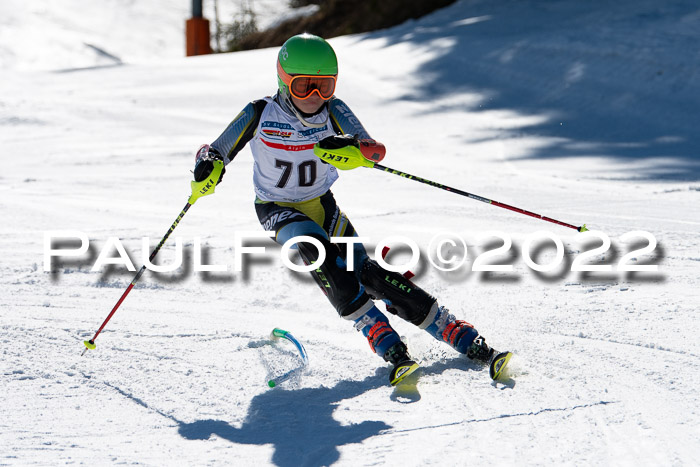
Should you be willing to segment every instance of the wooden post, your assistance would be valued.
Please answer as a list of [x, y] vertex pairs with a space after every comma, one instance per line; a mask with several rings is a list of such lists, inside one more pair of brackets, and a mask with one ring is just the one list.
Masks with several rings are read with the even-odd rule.
[[202, 0], [192, 0], [192, 17], [186, 21], [186, 56], [191, 56], [207, 54], [211, 54], [210, 40], [209, 21], [203, 17], [202, 10]]

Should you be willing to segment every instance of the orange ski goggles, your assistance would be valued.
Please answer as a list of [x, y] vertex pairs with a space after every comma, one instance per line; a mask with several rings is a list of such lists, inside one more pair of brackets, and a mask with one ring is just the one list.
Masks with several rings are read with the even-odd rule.
[[285, 72], [278, 61], [277, 69], [279, 77], [289, 89], [292, 96], [300, 100], [308, 99], [313, 93], [317, 93], [323, 100], [329, 100], [334, 94], [337, 77], [336, 75], [306, 75], [302, 74], [296, 75], [291, 75]]

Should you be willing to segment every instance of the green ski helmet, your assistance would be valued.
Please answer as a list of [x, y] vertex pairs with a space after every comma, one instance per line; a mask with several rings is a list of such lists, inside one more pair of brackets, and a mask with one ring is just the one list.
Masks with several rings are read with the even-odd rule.
[[321, 37], [306, 33], [290, 37], [283, 45], [278, 54], [277, 66], [278, 74], [278, 87], [282, 96], [289, 97], [289, 89], [283, 78], [282, 74], [293, 75], [302, 74], [306, 75], [333, 76], [337, 75], [338, 71], [337, 57], [331, 45]]

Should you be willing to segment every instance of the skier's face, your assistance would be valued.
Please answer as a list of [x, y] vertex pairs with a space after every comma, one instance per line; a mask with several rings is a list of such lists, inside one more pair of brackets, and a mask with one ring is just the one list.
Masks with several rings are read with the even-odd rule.
[[297, 108], [303, 112], [308, 114], [312, 114], [318, 111], [321, 107], [326, 101], [319, 96], [318, 93], [313, 93], [311, 96], [303, 100], [298, 99], [294, 96], [290, 96], [292, 101]]

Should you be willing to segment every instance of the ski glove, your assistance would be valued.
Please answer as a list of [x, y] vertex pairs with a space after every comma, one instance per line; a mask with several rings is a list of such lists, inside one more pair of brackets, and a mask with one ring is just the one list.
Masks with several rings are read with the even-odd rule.
[[342, 135], [336, 135], [327, 137], [318, 142], [320, 149], [339, 149], [348, 146], [354, 146], [359, 148], [359, 141], [357, 137], [353, 135], [347, 134]]
[[[213, 161], [217, 160], [224, 161], [223, 157], [216, 150], [212, 149], [207, 146], [203, 146], [198, 153], [194, 171], [194, 180], [198, 182], [205, 180], [211, 173], [214, 167]], [[217, 186], [221, 181], [225, 172], [225, 167], [224, 167], [217, 182]]]
[[352, 146], [359, 149], [363, 157], [370, 161], [379, 162], [385, 157], [386, 149], [384, 145], [370, 138], [360, 139], [355, 135], [346, 134], [342, 135], [336, 135], [327, 137], [321, 140], [318, 144], [319, 148], [332, 151], [338, 149], [346, 148]]

